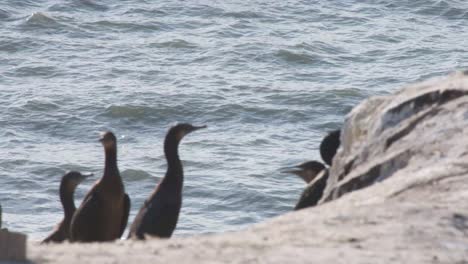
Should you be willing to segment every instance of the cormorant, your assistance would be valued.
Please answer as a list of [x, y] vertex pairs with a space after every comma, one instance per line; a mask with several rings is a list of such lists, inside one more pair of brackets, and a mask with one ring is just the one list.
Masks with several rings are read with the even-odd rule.
[[301, 196], [294, 209], [295, 210], [303, 209], [304, 208], [314, 206], [319, 202], [323, 194], [328, 178], [328, 169], [321, 163], [317, 161], [310, 161], [301, 164], [295, 167], [297, 169], [282, 171], [286, 173], [291, 173], [295, 174], [299, 176], [308, 184], [301, 195]]
[[130, 200], [128, 196], [125, 192], [124, 187], [117, 165], [117, 145], [116, 138], [112, 132], [104, 132], [100, 140], [105, 150], [105, 166], [103, 175], [90, 190], [85, 197], [82, 203], [73, 216], [71, 224], [70, 235], [70, 241], [84, 242], [109, 241], [117, 239], [121, 237], [126, 227], [130, 208]]
[[295, 207], [294, 210], [299, 210], [304, 208], [309, 207], [315, 206], [319, 202], [323, 195], [323, 193], [326, 187], [327, 182], [329, 175], [329, 171], [330, 170], [326, 169], [321, 171], [314, 180], [308, 184], [302, 193], [300, 198]]
[[296, 175], [302, 178], [306, 183], [310, 183], [318, 174], [321, 170], [325, 169], [325, 166], [320, 162], [313, 160], [314, 161], [309, 161], [290, 168], [285, 168], [285, 170], [283, 170], [283, 173], [291, 173]]
[[178, 145], [184, 136], [194, 131], [203, 128], [207, 126], [193, 126], [187, 123], [181, 123], [170, 128], [166, 135], [164, 143], [164, 151], [167, 162], [167, 170], [165, 176], [157, 186], [153, 192], [140, 209], [131, 226], [129, 234], [129, 238], [133, 238], [144, 239], [146, 234], [163, 238], [170, 238], [177, 224], [182, 201], [183, 175], [183, 168], [178, 153]]
[[73, 198], [76, 187], [86, 178], [92, 175], [84, 175], [79, 172], [75, 171], [68, 172], [62, 177], [59, 190], [60, 198], [64, 213], [64, 217], [60, 223], [56, 226], [51, 234], [41, 242], [43, 243], [56, 242], [62, 242], [69, 238], [69, 234], [70, 224], [73, 214], [76, 209]]
[[336, 152], [340, 145], [340, 134], [341, 130], [337, 128], [337, 130], [332, 131], [327, 134], [322, 141], [320, 145], [320, 152], [322, 159], [327, 165], [331, 166], [332, 164], [333, 157], [335, 156]]

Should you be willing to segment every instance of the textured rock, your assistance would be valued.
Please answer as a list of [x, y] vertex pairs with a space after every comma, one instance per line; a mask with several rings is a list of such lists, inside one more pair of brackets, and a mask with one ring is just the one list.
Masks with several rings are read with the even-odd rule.
[[170, 240], [149, 240], [145, 242], [121, 241], [115, 243], [95, 244], [31, 245], [28, 253], [31, 260], [37, 263], [139, 263], [155, 262], [190, 263], [432, 263], [468, 263], [468, 95], [468, 76], [459, 73], [442, 80], [433, 80], [409, 87], [393, 95], [368, 99], [352, 111], [346, 120], [341, 138], [342, 146], [334, 159], [326, 194], [318, 206], [290, 213], [256, 225], [244, 231], [212, 235], [203, 235], [183, 238], [177, 237]]
[[322, 202], [335, 199], [346, 193], [363, 188], [391, 177], [403, 177], [405, 184], [416, 184], [422, 180], [416, 176], [423, 170], [428, 170], [424, 177], [435, 181], [442, 177], [452, 177], [458, 170], [451, 167], [468, 166], [468, 77], [461, 72], [442, 80], [432, 80], [409, 87], [393, 95], [369, 99], [354, 109], [345, 122], [343, 129], [342, 147], [334, 159], [334, 165], [331, 169], [326, 191]]
[[22, 261], [26, 260], [26, 235], [18, 233], [10, 232], [6, 230], [0, 230], [0, 261], [10, 260], [13, 261]]

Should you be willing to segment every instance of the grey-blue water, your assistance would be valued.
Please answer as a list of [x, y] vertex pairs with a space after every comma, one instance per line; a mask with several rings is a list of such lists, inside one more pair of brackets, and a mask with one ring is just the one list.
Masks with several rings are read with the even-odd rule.
[[[96, 180], [103, 170], [103, 150], [98, 141], [98, 131], [113, 130], [118, 137], [119, 167], [132, 202], [130, 221], [166, 170], [162, 144], [166, 129], [176, 120], [208, 125], [208, 129], [198, 131], [186, 137], [179, 148], [185, 167], [184, 203], [175, 235], [181, 235], [234, 230], [291, 211], [305, 184], [298, 178], [280, 173], [281, 167], [319, 158], [318, 145], [327, 131], [338, 128], [351, 108], [368, 96], [390, 93], [405, 84], [444, 74], [468, 65], [468, 3], [464, 0], [408, 0], [250, 1], [102, 0], [2, 0], [0, 6], [0, 202], [4, 208], [4, 226], [28, 234], [34, 239], [42, 239], [63, 216], [57, 193], [61, 174], [72, 169], [95, 173]], [[78, 188], [75, 201], [79, 203], [94, 181], [87, 181]]]

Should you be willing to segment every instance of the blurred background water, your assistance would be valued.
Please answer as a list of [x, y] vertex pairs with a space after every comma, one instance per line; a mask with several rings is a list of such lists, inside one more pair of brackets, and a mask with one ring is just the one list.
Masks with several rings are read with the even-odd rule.
[[[185, 168], [184, 203], [175, 235], [216, 232], [234, 230], [292, 210], [304, 185], [301, 179], [280, 173], [279, 168], [312, 159], [319, 159], [318, 146], [326, 132], [339, 127], [349, 110], [366, 97], [390, 93], [405, 84], [448, 73], [466, 66], [468, 61], [468, 3], [463, 0], [408, 0], [252, 1], [101, 0], [3, 0], [0, 7], [0, 201], [4, 210], [4, 227], [29, 234], [32, 239], [42, 239], [63, 216], [58, 194], [59, 181], [64, 172], [72, 169], [95, 173], [95, 179], [101, 177], [103, 166], [103, 149], [97, 140], [99, 131], [113, 130], [118, 138], [120, 170], [132, 202], [131, 221], [144, 200], [164, 174], [166, 168], [162, 147], [163, 138], [168, 127], [176, 121], [208, 125], [208, 129], [187, 136], [179, 149]], [[75, 198], [77, 205], [94, 181], [87, 181], [78, 188]]]

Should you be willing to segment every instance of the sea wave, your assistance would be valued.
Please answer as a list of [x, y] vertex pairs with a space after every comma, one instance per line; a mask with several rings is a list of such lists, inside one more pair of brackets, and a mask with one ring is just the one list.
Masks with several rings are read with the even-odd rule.
[[28, 16], [25, 21], [25, 25], [32, 27], [47, 28], [57, 27], [61, 27], [61, 24], [57, 22], [54, 18], [41, 12], [35, 12]]
[[276, 52], [276, 56], [281, 59], [288, 63], [306, 64], [313, 65], [321, 65], [328, 64], [333, 65], [333, 64], [329, 62], [326, 58], [310, 52], [304, 51], [306, 50], [300, 51], [294, 51], [286, 49], [281, 49]]
[[121, 172], [121, 176], [126, 180], [124, 181], [139, 181], [148, 179], [152, 179], [154, 177], [149, 173], [147, 172], [142, 170], [132, 169], [126, 169]]
[[150, 22], [144, 23], [132, 21], [119, 20], [117, 21], [104, 20], [100, 20], [95, 22], [88, 22], [81, 25], [81, 27], [90, 30], [105, 30], [113, 32], [129, 32], [129, 33], [141, 31], [147, 33], [153, 33], [167, 27], [165, 25], [157, 22]]
[[5, 20], [11, 17], [11, 13], [6, 10], [4, 10], [0, 8], [0, 20]]

